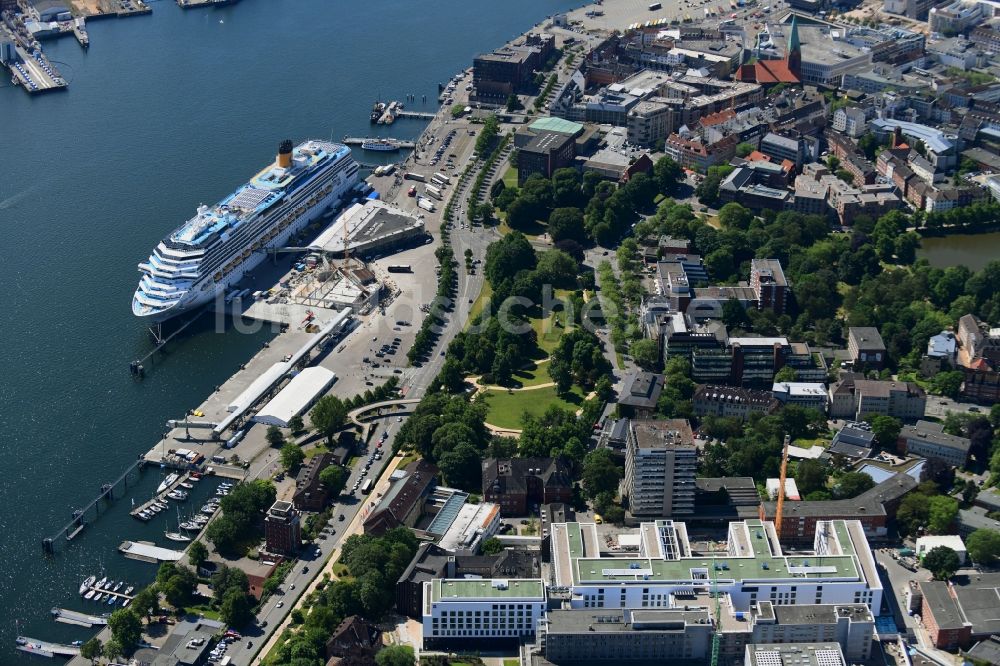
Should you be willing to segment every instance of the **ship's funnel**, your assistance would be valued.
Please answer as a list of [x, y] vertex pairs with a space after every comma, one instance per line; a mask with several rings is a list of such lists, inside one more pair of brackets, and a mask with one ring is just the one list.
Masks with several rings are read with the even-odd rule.
[[286, 139], [280, 143], [277, 158], [277, 166], [283, 168], [288, 168], [291, 166], [292, 158], [292, 149], [293, 145], [291, 140]]

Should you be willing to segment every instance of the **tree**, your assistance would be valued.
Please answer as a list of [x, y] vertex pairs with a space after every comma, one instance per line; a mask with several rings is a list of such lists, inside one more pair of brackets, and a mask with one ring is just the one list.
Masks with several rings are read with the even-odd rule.
[[612, 494], [617, 490], [622, 474], [621, 470], [613, 458], [609, 450], [605, 448], [592, 450], [584, 459], [581, 479], [585, 495], [591, 499], [596, 498], [599, 494], [607, 492]]
[[196, 568], [200, 567], [207, 559], [209, 555], [207, 547], [199, 540], [194, 540], [188, 548], [188, 561]]
[[582, 242], [586, 240], [586, 231], [584, 225], [584, 216], [582, 211], [575, 207], [554, 208], [548, 219], [548, 233], [554, 242], [567, 239]]
[[299, 467], [305, 459], [305, 454], [299, 446], [291, 442], [287, 442], [281, 447], [280, 454], [282, 464], [286, 470], [292, 471]]
[[285, 438], [280, 428], [274, 425], [268, 427], [266, 434], [266, 439], [270, 446], [281, 447], [285, 442]]
[[1000, 532], [989, 529], [978, 529], [971, 533], [966, 542], [967, 552], [974, 562], [980, 565], [990, 567], [994, 566], [1000, 559]]
[[537, 265], [535, 270], [538, 276], [544, 284], [549, 284], [555, 287], [571, 287], [575, 286], [578, 269], [578, 264], [572, 257], [560, 250], [555, 249], [542, 253], [538, 258]]
[[827, 473], [827, 467], [822, 463], [816, 460], [805, 459], [799, 461], [796, 466], [796, 471], [794, 476], [798, 489], [804, 496], [817, 491], [823, 491], [826, 489]]
[[139, 591], [134, 598], [130, 606], [136, 612], [148, 617], [160, 613], [159, 597], [159, 593], [155, 583]]
[[484, 273], [495, 289], [506, 279], [512, 280], [519, 271], [534, 269], [537, 260], [534, 250], [525, 236], [518, 232], [512, 232], [499, 240], [489, 245], [486, 254]]
[[730, 298], [722, 304], [722, 318], [723, 322], [729, 329], [736, 328], [749, 328], [750, 320], [745, 309], [738, 299], [734, 298]]
[[774, 381], [775, 383], [788, 382], [793, 382], [797, 381], [798, 374], [794, 367], [788, 366], [784, 366], [775, 374]]
[[614, 397], [614, 389], [611, 380], [608, 376], [602, 376], [597, 381], [595, 385], [595, 391], [599, 400], [603, 402], [610, 402]]
[[80, 647], [80, 656], [89, 660], [93, 663], [103, 656], [103, 645], [97, 637], [93, 637], [87, 641]]
[[938, 546], [931, 549], [923, 558], [922, 565], [930, 571], [936, 580], [946, 580], [952, 577], [960, 566], [960, 562], [958, 554], [953, 550], [945, 546]]
[[192, 603], [197, 584], [197, 575], [189, 568], [175, 563], [165, 562], [160, 567], [157, 574], [157, 587], [168, 603], [178, 610]]
[[629, 352], [635, 362], [643, 369], [649, 371], [656, 371], [660, 368], [659, 350], [659, 346], [655, 340], [647, 338], [629, 344]]
[[314, 427], [330, 440], [333, 434], [343, 426], [346, 421], [348, 411], [342, 400], [338, 397], [333, 395], [326, 395], [319, 399], [310, 412], [310, 419]]
[[414, 666], [415, 662], [415, 657], [413, 648], [407, 645], [390, 645], [380, 650], [375, 657], [375, 662], [377, 666]]
[[518, 97], [515, 93], [511, 93], [508, 97], [506, 101], [506, 112], [513, 112], [523, 108], [523, 105], [520, 101]]
[[736, 148], [736, 156], [743, 158], [747, 157], [750, 153], [754, 151], [755, 149], [753, 144], [748, 142], [743, 142], [738, 144]]
[[253, 598], [247, 593], [236, 588], [232, 588], [227, 591], [220, 607], [220, 615], [223, 621], [229, 626], [235, 628], [241, 628], [249, 624], [253, 617]]
[[348, 476], [347, 471], [342, 467], [335, 464], [331, 464], [322, 470], [319, 475], [319, 480], [326, 488], [331, 495], [335, 497], [341, 493], [346, 484]]
[[891, 450], [895, 449], [897, 440], [901, 431], [902, 423], [900, 420], [893, 417], [882, 415], [868, 415], [865, 419], [871, 426], [872, 432], [879, 447], [885, 450]]
[[834, 489], [834, 496], [838, 499], [850, 499], [874, 487], [874, 482], [871, 476], [867, 474], [859, 472], [848, 472], [837, 479]]
[[304, 421], [302, 417], [297, 414], [289, 419], [288, 423], [288, 427], [291, 433], [295, 435], [302, 433], [305, 429]]
[[964, 378], [962, 371], [945, 371], [936, 373], [930, 380], [930, 392], [952, 398], [958, 398]]
[[224, 565], [212, 576], [211, 580], [213, 591], [213, 598], [218, 602], [223, 601], [226, 595], [232, 590], [237, 590], [243, 592], [250, 592], [249, 580], [245, 573], [241, 569], [234, 567], [229, 567]]
[[482, 542], [481, 550], [484, 555], [494, 555], [504, 551], [504, 544], [496, 537], [491, 537]]
[[660, 192], [667, 193], [673, 191], [683, 174], [683, 170], [681, 166], [670, 157], [664, 156], [654, 164], [653, 175], [656, 184]]
[[929, 498], [928, 503], [928, 521], [927, 528], [930, 533], [935, 534], [945, 534], [958, 516], [959, 505], [957, 500], [948, 496], [942, 495], [938, 495]]
[[113, 640], [117, 641], [122, 651], [131, 651], [141, 638], [142, 632], [142, 623], [137, 613], [130, 608], [120, 608], [112, 613], [108, 620], [108, 625], [112, 633]]
[[116, 659], [119, 656], [123, 655], [125, 651], [121, 642], [114, 638], [112, 638], [106, 642], [103, 648], [103, 655], [112, 661]]
[[747, 230], [753, 219], [753, 215], [751, 211], [738, 203], [734, 202], [730, 202], [721, 207], [718, 215], [720, 224], [727, 229], [734, 229]]

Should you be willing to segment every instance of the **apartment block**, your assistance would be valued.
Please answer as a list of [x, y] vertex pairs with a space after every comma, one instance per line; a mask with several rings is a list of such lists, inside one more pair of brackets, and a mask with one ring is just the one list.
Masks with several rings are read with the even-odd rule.
[[633, 518], [650, 517], [654, 518], [691, 515], [694, 510], [695, 484], [697, 453], [690, 424], [685, 418], [653, 421], [631, 421], [626, 448], [625, 476], [622, 487], [622, 494], [628, 506], [628, 515]]

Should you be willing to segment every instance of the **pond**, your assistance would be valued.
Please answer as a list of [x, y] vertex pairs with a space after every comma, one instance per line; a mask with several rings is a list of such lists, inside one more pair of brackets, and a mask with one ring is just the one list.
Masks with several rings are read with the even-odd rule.
[[1000, 231], [981, 234], [968, 234], [923, 238], [917, 254], [918, 258], [927, 258], [932, 267], [941, 268], [957, 265], [964, 265], [974, 271], [978, 271], [991, 261], [1000, 258]]

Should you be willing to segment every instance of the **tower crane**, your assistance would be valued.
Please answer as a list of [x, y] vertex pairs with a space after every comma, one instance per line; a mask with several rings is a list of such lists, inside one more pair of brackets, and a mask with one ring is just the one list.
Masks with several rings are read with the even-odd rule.
[[783, 535], [783, 508], [785, 496], [785, 489], [790, 441], [790, 437], [787, 433], [784, 438], [783, 448], [779, 479], [777, 502], [775, 518], [775, 525], [777, 534], [780, 542]]

